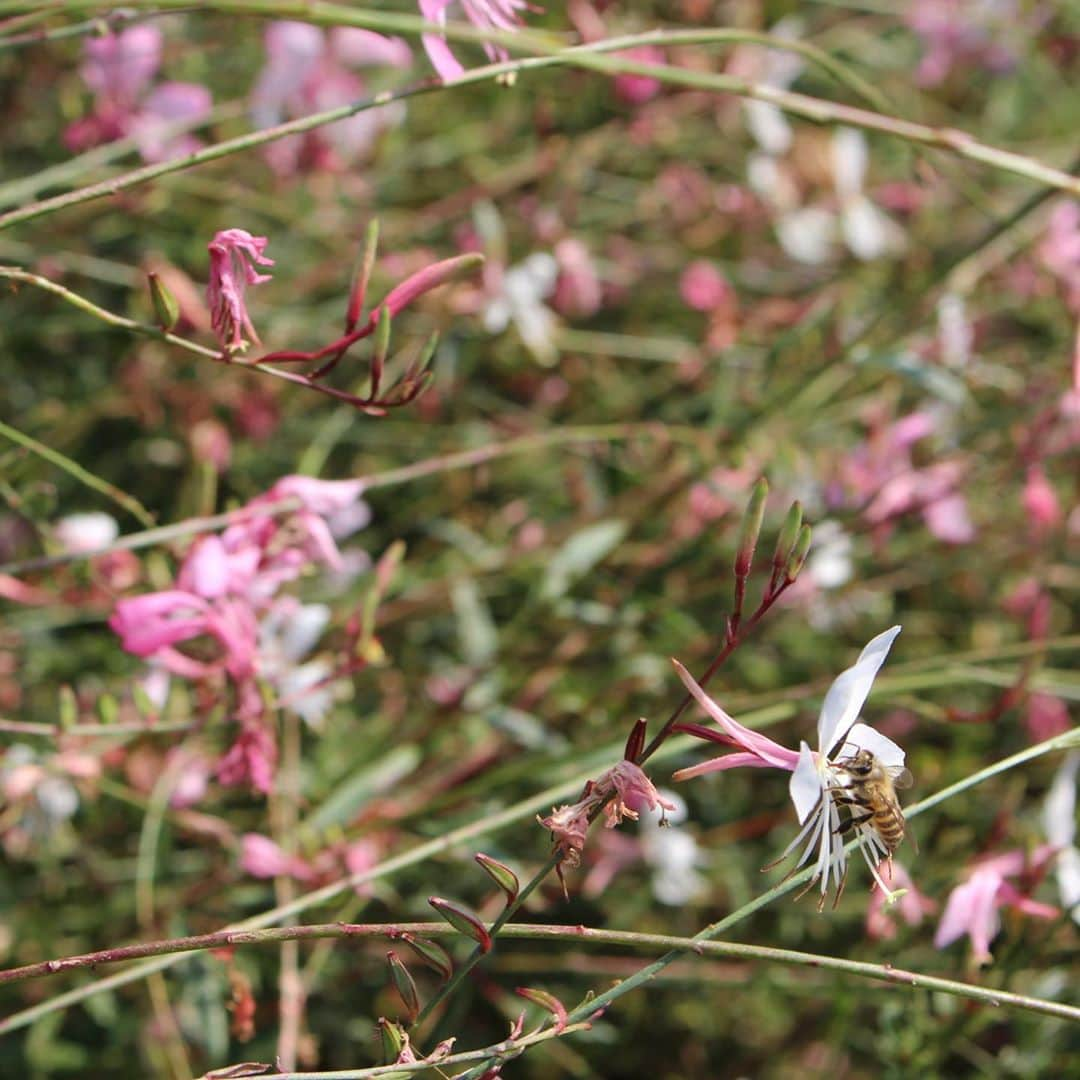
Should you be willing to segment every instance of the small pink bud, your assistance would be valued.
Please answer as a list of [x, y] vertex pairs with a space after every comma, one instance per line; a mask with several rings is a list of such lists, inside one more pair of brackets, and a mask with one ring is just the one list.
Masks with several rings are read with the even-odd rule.
[[732, 289], [727, 279], [713, 263], [705, 260], [697, 260], [688, 265], [681, 276], [679, 287], [681, 297], [687, 306], [698, 311], [707, 312], [715, 310], [729, 301], [732, 296]]
[[454, 928], [477, 943], [482, 952], [489, 952], [493, 946], [490, 934], [478, 916], [462, 905], [439, 897], [429, 897], [429, 904]]

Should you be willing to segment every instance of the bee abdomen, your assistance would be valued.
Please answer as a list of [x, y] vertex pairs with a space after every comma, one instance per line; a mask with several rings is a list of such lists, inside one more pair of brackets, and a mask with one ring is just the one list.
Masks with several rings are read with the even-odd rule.
[[890, 853], [896, 850], [903, 838], [905, 831], [903, 819], [898, 815], [891, 813], [881, 813], [874, 816], [873, 821], [873, 826]]

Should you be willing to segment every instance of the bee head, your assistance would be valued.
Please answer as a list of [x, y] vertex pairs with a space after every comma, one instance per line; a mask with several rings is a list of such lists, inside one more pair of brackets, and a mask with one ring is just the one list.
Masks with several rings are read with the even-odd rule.
[[851, 776], [858, 778], [865, 778], [870, 776], [874, 769], [874, 758], [870, 751], [860, 748], [853, 756], [842, 763], [844, 767]]

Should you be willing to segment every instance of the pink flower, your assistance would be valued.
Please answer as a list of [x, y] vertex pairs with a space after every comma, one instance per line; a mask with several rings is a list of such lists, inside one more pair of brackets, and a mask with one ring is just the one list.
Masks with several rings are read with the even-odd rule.
[[966, 933], [970, 938], [975, 962], [980, 965], [992, 962], [989, 945], [1000, 929], [999, 910], [1004, 907], [1011, 907], [1024, 914], [1045, 919], [1055, 918], [1059, 913], [1056, 907], [1032, 900], [1006, 879], [1023, 875], [1029, 879], [1028, 891], [1041, 879], [1058, 850], [1049, 844], [1037, 848], [1030, 858], [1023, 851], [1015, 851], [984, 860], [977, 865], [966, 881], [951, 892], [934, 939], [935, 948], [943, 949]]
[[63, 138], [69, 149], [79, 151], [127, 136], [134, 138], [144, 159], [151, 162], [166, 160], [192, 152], [203, 144], [192, 136], [169, 134], [169, 125], [198, 122], [209, 116], [212, 102], [209, 90], [199, 84], [168, 82], [149, 89], [161, 63], [162, 35], [160, 29], [142, 23], [114, 34], [87, 40], [84, 46], [84, 62], [79, 72], [95, 96], [94, 112], [69, 125]]
[[1016, 31], [1015, 6], [1011, 3], [991, 5], [974, 3], [969, 0], [915, 0], [908, 12], [907, 23], [923, 41], [924, 53], [916, 73], [916, 79], [922, 86], [934, 86], [943, 82], [954, 67], [981, 67], [993, 72], [1007, 71], [1016, 59], [1007, 46], [995, 40], [995, 36]]
[[1028, 468], [1023, 493], [1023, 506], [1028, 518], [1030, 532], [1036, 538], [1055, 528], [1061, 523], [1063, 516], [1060, 503], [1054, 489], [1049, 482], [1041, 465], [1033, 465]]
[[679, 286], [681, 298], [687, 306], [697, 311], [708, 312], [730, 302], [732, 295], [731, 285], [714, 263], [706, 260], [695, 260], [686, 267], [681, 276]]
[[257, 878], [290, 877], [300, 881], [309, 881], [314, 875], [314, 871], [304, 860], [286, 852], [274, 841], [264, 836], [253, 833], [245, 833], [242, 838], [242, 847], [240, 861], [241, 868], [247, 873]]
[[892, 940], [897, 934], [895, 921], [892, 915], [895, 911], [908, 926], [919, 926], [925, 915], [931, 914], [937, 909], [937, 904], [918, 890], [905, 868], [893, 859], [890, 865], [879, 866], [879, 873], [886, 877], [894, 888], [895, 901], [890, 904], [888, 895], [878, 888], [872, 891], [868, 907], [865, 926], [868, 937], [878, 940]]
[[581, 798], [577, 803], [557, 808], [546, 818], [538, 818], [541, 824], [552, 833], [561, 861], [575, 867], [579, 864], [591, 818], [603, 808], [606, 828], [614, 828], [627, 818], [636, 820], [642, 806], [651, 809], [674, 809], [675, 805], [661, 796], [641, 768], [632, 762], [624, 760], [605, 772], [597, 781], [587, 783]]
[[[227, 784], [249, 783], [266, 793], [272, 786], [276, 749], [272, 734], [263, 721], [266, 685], [278, 693], [279, 703], [316, 723], [333, 701], [332, 684], [341, 674], [322, 660], [299, 663], [323, 633], [329, 610], [278, 595], [282, 587], [315, 565], [337, 570], [343, 562], [334, 539], [364, 525], [370, 516], [360, 500], [361, 481], [323, 481], [308, 477], [290, 475], [234, 515], [234, 521], [222, 534], [202, 536], [192, 545], [181, 565], [173, 588], [119, 600], [109, 621], [127, 651], [151, 661], [159, 669], [190, 680], [227, 679], [237, 702], [232, 712], [242, 731], [217, 768], [220, 781]], [[194, 658], [176, 647], [197, 638], [209, 638], [219, 646], [216, 655]], [[288, 514], [251, 513], [270, 506], [277, 507], [286, 499], [300, 503]]]
[[[267, 60], [252, 92], [252, 114], [257, 127], [272, 127], [289, 118], [296, 118], [350, 104], [365, 97], [365, 83], [350, 68], [375, 64], [406, 68], [412, 63], [412, 53], [405, 41], [358, 28], [337, 27], [327, 37], [319, 28], [302, 22], [276, 21], [269, 24], [264, 37]], [[318, 169], [341, 169], [368, 151], [378, 135], [403, 117], [403, 106], [399, 103], [368, 109], [313, 131], [277, 140], [266, 147], [266, 157], [278, 175], [292, 175], [303, 166]]]
[[641, 808], [675, 810], [675, 803], [663, 798], [640, 767], [632, 762], [623, 759], [598, 781], [597, 787], [605, 787], [608, 783], [614, 788], [615, 798], [608, 802], [604, 809], [606, 828], [614, 828], [626, 818], [637, 820]]
[[556, 282], [552, 305], [561, 314], [580, 317], [589, 317], [600, 309], [603, 299], [602, 285], [592, 255], [582, 241], [573, 237], [565, 237], [555, 244], [554, 254], [558, 269], [558, 277]]
[[1055, 695], [1036, 691], [1028, 697], [1025, 725], [1032, 742], [1041, 742], [1063, 733], [1069, 729], [1070, 725], [1069, 713], [1064, 701]]
[[272, 733], [259, 721], [244, 722], [237, 740], [218, 764], [217, 775], [219, 782], [226, 786], [248, 785], [262, 794], [269, 794], [272, 790], [277, 758], [277, 750]]
[[[623, 101], [631, 105], [642, 105], [656, 97], [662, 89], [662, 81], [652, 76], [629, 73], [615, 75], [614, 86], [616, 95]], [[665, 57], [663, 51], [655, 45], [645, 45], [613, 54], [616, 57], [622, 57], [639, 63], [661, 65], [665, 63]]]
[[241, 229], [230, 229], [218, 232], [208, 246], [210, 254], [210, 276], [207, 288], [207, 297], [211, 312], [212, 326], [224, 353], [244, 352], [248, 344], [242, 336], [245, 331], [255, 343], [259, 340], [252, 324], [244, 302], [246, 286], [270, 281], [270, 275], [258, 274], [254, 265], [273, 266], [275, 262], [263, 255], [268, 242], [266, 237], [255, 237]]
[[[527, 0], [460, 0], [461, 11], [472, 24], [482, 30], [516, 31], [520, 25], [519, 11], [528, 9]], [[457, 79], [464, 73], [464, 68], [452, 53], [444, 37], [440, 35], [426, 34], [422, 38], [424, 47], [432, 64], [441, 78], [447, 82]], [[421, 14], [426, 21], [442, 25], [447, 22], [447, 11], [455, 0], [417, 0]], [[491, 62], [505, 61], [509, 55], [503, 47], [488, 42], [483, 47]]]
[[1062, 283], [1066, 291], [1066, 302], [1073, 313], [1080, 314], [1080, 202], [1072, 200], [1059, 202], [1051, 213], [1045, 233], [1037, 248], [1037, 253], [1044, 266]]

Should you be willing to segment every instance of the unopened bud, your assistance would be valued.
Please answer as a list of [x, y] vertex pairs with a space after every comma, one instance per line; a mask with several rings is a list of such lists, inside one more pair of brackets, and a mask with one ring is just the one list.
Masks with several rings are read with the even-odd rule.
[[395, 952], [389, 951], [386, 957], [391, 980], [404, 1005], [410, 1023], [419, 1014], [419, 999], [415, 984], [409, 972]]
[[179, 321], [180, 313], [179, 303], [155, 271], [147, 274], [151, 298], [156, 320], [163, 331], [171, 331]]
[[414, 951], [423, 963], [438, 973], [445, 983], [453, 974], [453, 964], [450, 956], [444, 948], [436, 942], [406, 932], [400, 936]]
[[803, 568], [811, 546], [812, 532], [809, 525], [803, 525], [800, 529], [785, 572], [785, 578], [787, 582], [794, 582]]
[[785, 518], [778, 537], [773, 559], [773, 566], [777, 571], [785, 568], [788, 564], [802, 525], [802, 508], [800, 502], [794, 501], [791, 506]]
[[647, 722], [646, 718], [639, 718], [636, 722], [629, 735], [624, 750], [624, 760], [637, 764], [645, 745]]
[[380, 1016], [378, 1023], [379, 1033], [382, 1049], [382, 1056], [385, 1063], [396, 1063], [408, 1037], [401, 1025]]
[[514, 989], [516, 994], [546, 1009], [554, 1017], [554, 1027], [556, 1032], [560, 1032], [565, 1028], [568, 1016], [566, 1008], [558, 998], [548, 992], [533, 988], [519, 987]]
[[762, 476], [754, 486], [741, 524], [737, 551], [734, 566], [735, 575], [739, 578], [746, 578], [750, 571], [756, 546], [762, 525], [768, 489], [767, 480]]
[[477, 853], [474, 857], [475, 861], [479, 864], [506, 895], [508, 904], [513, 903], [516, 899], [520, 890], [520, 883], [518, 877], [508, 866], [483, 853]]
[[362, 314], [366, 292], [376, 255], [379, 231], [378, 221], [373, 219], [367, 227], [364, 246], [355, 267], [348, 300], [345, 324], [345, 333], [350, 333], [354, 330]]
[[59, 723], [61, 728], [66, 729], [73, 727], [78, 722], [78, 704], [74, 690], [69, 685], [61, 685], [59, 692]]
[[461, 933], [475, 941], [483, 952], [488, 952], [492, 947], [492, 940], [488, 931], [478, 916], [463, 906], [439, 897], [429, 897], [429, 904], [452, 926]]

